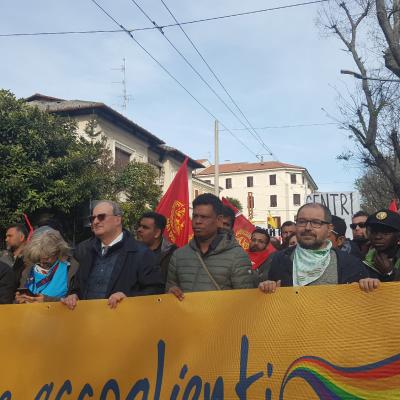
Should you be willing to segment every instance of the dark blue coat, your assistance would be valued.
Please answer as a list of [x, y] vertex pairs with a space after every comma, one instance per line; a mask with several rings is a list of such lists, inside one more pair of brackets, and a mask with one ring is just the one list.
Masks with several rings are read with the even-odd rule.
[[[145, 246], [134, 239], [129, 232], [125, 231], [122, 241], [114, 246], [120, 246], [117, 264], [114, 266], [109, 284], [107, 290], [106, 299], [112, 294], [118, 292], [122, 292], [129, 297], [152, 294], [157, 294], [164, 293], [164, 285], [161, 273], [160, 268], [156, 263], [155, 255]], [[76, 293], [80, 299], [85, 299], [87, 294], [88, 282], [95, 258], [99, 253], [101, 246], [100, 240], [95, 237], [80, 244], [75, 251], [74, 255], [79, 264], [79, 268], [74, 278], [70, 294]]]

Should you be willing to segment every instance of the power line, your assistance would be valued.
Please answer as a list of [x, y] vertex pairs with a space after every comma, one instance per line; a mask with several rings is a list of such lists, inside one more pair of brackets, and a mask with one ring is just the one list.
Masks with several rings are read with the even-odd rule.
[[[175, 16], [172, 12], [167, 5], [164, 0], [160, 0], [171, 16], [178, 25], [180, 29], [183, 33], [189, 42], [195, 50], [208, 69], [217, 81], [231, 101], [250, 127], [254, 133], [254, 135], [252, 134], [264, 149], [268, 151], [271, 156], [276, 159], [271, 149], [267, 146], [265, 144], [248, 119], [231, 95], [223, 84], [220, 79], [216, 74], [197, 47], [183, 28]], [[246, 129], [251, 133], [247, 126]]]
[[160, 29], [164, 29], [179, 26], [212, 21], [230, 18], [255, 14], [297, 7], [310, 5], [330, 1], [328, 0], [317, 0], [307, 2], [291, 4], [283, 6], [250, 11], [219, 16], [186, 21], [180, 23], [168, 24], [157, 27], [154, 26], [131, 29], [101, 30], [70, 31], [41, 32], [25, 33], [16, 33], [0, 34], [0, 37], [8, 37], [31, 36], [63, 35], [84, 34], [112, 33], [133, 32]]
[[[322, 123], [302, 124], [288, 125], [272, 126], [268, 126], [257, 128], [253, 128], [256, 130], [278, 129], [292, 128], [305, 127], [323, 126], [332, 125], [341, 125], [338, 123], [333, 122], [329, 123]], [[235, 131], [239, 131], [246, 130], [243, 128], [231, 128], [231, 130]]]
[[[255, 136], [232, 109], [216, 91], [202, 75], [187, 58], [174, 44], [152, 18], [146, 12], [137, 2], [136, 0], [130, 0], [143, 14], [155, 27], [159, 28], [159, 31], [165, 39], [186, 63], [192, 70], [201, 80], [212, 92], [217, 98], [230, 112], [238, 121], [239, 123], [253, 135], [264, 148], [266, 147], [262, 141], [257, 136], [257, 131]], [[271, 151], [268, 149], [266, 150], [272, 155]]]
[[[199, 104], [201, 108], [215, 120], [219, 119], [205, 106], [184, 86], [179, 80], [150, 53], [138, 40], [134, 38], [131, 32], [126, 29], [123, 25], [118, 23], [104, 8], [100, 6], [96, 0], [91, 0], [96, 6], [116, 24], [127, 33], [132, 40], [166, 73], [171, 78], [197, 103]], [[226, 130], [239, 142], [250, 152], [254, 155], [257, 156], [254, 152], [229, 129], [220, 121], [219, 121], [222, 126]]]

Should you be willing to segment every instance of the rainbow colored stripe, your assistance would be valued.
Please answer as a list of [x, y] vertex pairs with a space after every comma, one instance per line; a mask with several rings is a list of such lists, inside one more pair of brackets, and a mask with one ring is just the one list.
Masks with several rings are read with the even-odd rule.
[[308, 383], [321, 400], [354, 400], [358, 399], [379, 400], [391, 400], [400, 399], [400, 354], [398, 354], [374, 363], [356, 367], [343, 367], [337, 366], [319, 357], [308, 356], [300, 357], [291, 364], [286, 372], [282, 382], [279, 399], [284, 400], [284, 395], [285, 389], [289, 382], [296, 378], [302, 379]]

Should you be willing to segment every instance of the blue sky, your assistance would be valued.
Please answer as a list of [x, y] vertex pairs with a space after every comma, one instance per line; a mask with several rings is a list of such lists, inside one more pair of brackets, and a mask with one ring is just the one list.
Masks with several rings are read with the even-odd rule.
[[[335, 38], [322, 37], [315, 23], [320, 5], [308, 5], [252, 15], [187, 25], [184, 28], [255, 128], [289, 125], [333, 123], [326, 113], [338, 117], [336, 89], [352, 88], [352, 77], [340, 76], [340, 69], [353, 69], [352, 61]], [[132, 97], [124, 114], [165, 141], [194, 158], [213, 158], [213, 119], [161, 69], [124, 33], [102, 33], [89, 35], [17, 37], [0, 37], [3, 61], [0, 65], [0, 87], [11, 90], [18, 97], [26, 97], [34, 93], [69, 99], [101, 101], [121, 112], [122, 85], [113, 82], [122, 81], [122, 74], [117, 69], [126, 58], [127, 91]], [[357, 166], [337, 161], [336, 155], [354, 147], [346, 132], [332, 124], [308, 127], [266, 129], [258, 131], [266, 145], [271, 148], [278, 160], [306, 167], [322, 191], [336, 191], [353, 190], [354, 179], [361, 173]], [[43, 0], [29, 1], [15, 0], [3, 3], [0, 18], [0, 34], [10, 33], [108, 29], [117, 28], [90, 0]], [[134, 37], [186, 86], [188, 90], [231, 130], [243, 127], [188, 67], [157, 30], [136, 32]], [[202, 1], [164, 0], [179, 21], [211, 17], [296, 3], [292, 0]], [[220, 132], [220, 160], [257, 162], [255, 155], [266, 153], [248, 131], [232, 130], [253, 152], [248, 151], [226, 131]], [[129, 29], [151, 25], [130, 0], [96, 0], [119, 22]], [[165, 33], [222, 96], [226, 97], [180, 30], [176, 27], [165, 29]], [[174, 22], [159, 0], [137, 1], [153, 20], [162, 25]]]

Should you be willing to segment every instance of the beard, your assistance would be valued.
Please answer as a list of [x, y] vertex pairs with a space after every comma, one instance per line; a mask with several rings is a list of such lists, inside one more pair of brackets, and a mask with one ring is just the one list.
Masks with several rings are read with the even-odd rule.
[[[302, 248], [310, 250], [317, 250], [321, 248], [322, 248], [326, 241], [326, 239], [322, 240], [318, 239], [315, 235], [308, 233], [306, 234], [302, 234], [298, 236], [298, 243]], [[305, 241], [303, 240], [303, 236], [311, 236], [315, 239], [312, 241], [308, 241], [310, 240]]]

